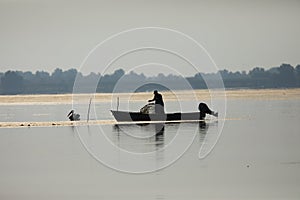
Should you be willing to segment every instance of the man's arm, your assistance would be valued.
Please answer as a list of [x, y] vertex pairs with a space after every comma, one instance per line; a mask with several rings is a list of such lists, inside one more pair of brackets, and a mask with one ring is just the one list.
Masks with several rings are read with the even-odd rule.
[[149, 102], [155, 101], [155, 95], [154, 98], [150, 100], [147, 101]]

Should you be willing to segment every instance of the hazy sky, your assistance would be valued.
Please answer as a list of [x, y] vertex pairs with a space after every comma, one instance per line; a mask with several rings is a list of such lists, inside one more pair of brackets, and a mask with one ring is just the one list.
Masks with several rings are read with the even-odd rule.
[[100, 42], [112, 35], [124, 30], [139, 27], [150, 26], [170, 28], [186, 33], [203, 45], [210, 54], [220, 69], [239, 70], [248, 70], [256, 66], [262, 66], [267, 68], [278, 66], [282, 63], [289, 63], [293, 65], [300, 64], [300, 0], [240, 1], [198, 1], [186, 0], [178, 1], [174, 0], [166, 1], [118, 1], [114, 0], [106, 1], [82, 1], [10, 0], [0, 0], [0, 71], [5, 71], [9, 69], [18, 70], [29, 70], [33, 71], [40, 70], [52, 71], [57, 67], [65, 69], [78, 68], [91, 49]]

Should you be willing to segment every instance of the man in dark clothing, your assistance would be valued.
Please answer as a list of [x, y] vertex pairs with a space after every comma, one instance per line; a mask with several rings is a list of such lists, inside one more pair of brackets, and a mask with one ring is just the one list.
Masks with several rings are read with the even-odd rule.
[[161, 94], [159, 94], [157, 90], [154, 91], [154, 95], [153, 99], [147, 101], [150, 102], [155, 101], [155, 113], [158, 114], [164, 114], [164, 104], [163, 99]]
[[209, 108], [205, 103], [200, 103], [198, 107], [198, 108], [200, 112], [200, 120], [204, 120], [204, 119], [206, 115], [207, 114], [214, 115], [212, 116], [218, 117], [218, 113], [211, 110]]

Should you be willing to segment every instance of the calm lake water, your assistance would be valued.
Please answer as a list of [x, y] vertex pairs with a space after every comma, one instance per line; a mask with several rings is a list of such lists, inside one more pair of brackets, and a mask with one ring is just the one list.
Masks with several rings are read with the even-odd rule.
[[[96, 126], [79, 126], [4, 128], [0, 128], [0, 199], [65, 199], [106, 199], [111, 200], [122, 199], [165, 199], [169, 200], [184, 199], [300, 199], [300, 102], [298, 98], [241, 98], [227, 98], [227, 116], [218, 121], [209, 119], [205, 125], [197, 123], [169, 124], [162, 125], [150, 124], [141, 126], [108, 124]], [[14, 105], [0, 105], [0, 121], [4, 122], [43, 121], [55, 121], [66, 120], [66, 114], [72, 108], [72, 104], [44, 105]], [[113, 119], [108, 109], [110, 102], [96, 103], [96, 113], [91, 114], [91, 119], [109, 120]], [[150, 173], [135, 174], [119, 172], [119, 168], [134, 169], [141, 169], [150, 170], [156, 167], [163, 169]], [[143, 162], [134, 159], [129, 164], [124, 152], [141, 153]], [[104, 135], [120, 151], [105, 151]], [[168, 112], [176, 109], [176, 103], [166, 101]], [[137, 109], [143, 105], [142, 101], [133, 102], [132, 109]], [[218, 138], [223, 119], [224, 125], [219, 140], [214, 147], [215, 142]], [[189, 141], [193, 142], [186, 151], [182, 151]], [[172, 147], [173, 142], [177, 140], [178, 144]], [[78, 108], [80, 113], [84, 113], [82, 108]], [[99, 160], [106, 161], [102, 164]]]

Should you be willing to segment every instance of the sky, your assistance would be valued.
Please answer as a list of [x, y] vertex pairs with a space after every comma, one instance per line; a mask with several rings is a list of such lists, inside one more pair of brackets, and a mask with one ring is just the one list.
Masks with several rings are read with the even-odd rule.
[[[300, 64], [300, 0], [290, 0], [284, 1], [280, 0], [236, 1], [231, 0], [209, 1], [194, 0], [146, 1], [119, 1], [115, 0], [105, 1], [85, 1], [7, 0], [0, 0], [0, 71], [15, 70], [29, 71], [43, 70], [51, 72], [58, 67], [64, 69], [75, 68], [87, 75], [90, 71], [103, 72], [105, 67], [80, 67], [84, 60], [93, 48], [111, 36], [126, 30], [142, 27], [160, 27], [181, 32], [196, 40], [205, 50], [219, 69], [227, 69], [233, 71], [249, 70], [255, 67], [263, 67], [267, 69], [285, 63], [295, 65]], [[185, 75], [189, 75], [195, 72], [182, 64], [174, 67], [175, 59], [166, 61], [164, 52], [159, 54], [160, 59], [147, 59], [147, 54], [142, 56], [137, 53], [132, 60], [138, 60], [138, 62], [132, 62], [125, 59], [117, 65], [106, 72], [112, 71], [118, 67], [125, 67], [131, 65], [128, 70], [135, 69], [140, 65], [145, 66], [139, 71], [151, 75], [161, 72], [166, 73], [170, 72], [168, 67], [161, 71], [159, 66], [171, 65], [174, 70]], [[114, 53], [108, 46], [93, 57], [100, 57], [106, 54]], [[192, 49], [189, 49], [184, 41], [181, 48], [186, 52], [191, 53]], [[169, 37], [170, 43], [176, 44], [176, 38]], [[148, 63], [159, 63], [153, 69]], [[138, 33], [135, 38], [140, 39], [141, 37]], [[128, 43], [136, 43], [132, 39]], [[119, 43], [121, 50], [123, 43]]]

